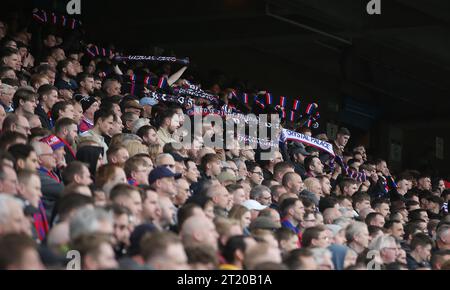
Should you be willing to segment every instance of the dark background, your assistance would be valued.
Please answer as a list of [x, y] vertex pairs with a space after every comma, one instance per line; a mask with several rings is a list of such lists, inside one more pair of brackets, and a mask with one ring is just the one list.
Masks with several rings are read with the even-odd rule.
[[[375, 157], [384, 157], [393, 169], [416, 168], [449, 177], [450, 127], [449, 103], [450, 89], [450, 0], [381, 0], [381, 15], [367, 15], [366, 8], [367, 0], [243, 0], [129, 1], [81, 0], [82, 7], [81, 16], [89, 40], [97, 44], [107, 45], [111, 42], [133, 54], [142, 53], [155, 46], [174, 51], [180, 57], [190, 56], [194, 66], [205, 74], [218, 75], [221, 71], [227, 76], [247, 80], [260, 88], [269, 90], [276, 96], [299, 97], [303, 111], [309, 102], [316, 101], [320, 106], [320, 129], [326, 130], [330, 124], [344, 125], [352, 131], [351, 145], [363, 143]], [[64, 11], [67, 0], [8, 1], [1, 6], [26, 11], [34, 6], [52, 7]], [[436, 136], [444, 140], [444, 160], [436, 158]], [[8, 11], [0, 11], [4, 17], [8, 17]]]

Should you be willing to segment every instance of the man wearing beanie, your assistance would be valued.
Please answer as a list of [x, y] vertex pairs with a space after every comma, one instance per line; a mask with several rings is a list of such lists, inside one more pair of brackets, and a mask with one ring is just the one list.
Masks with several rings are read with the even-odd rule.
[[94, 97], [88, 96], [83, 96], [79, 95], [77, 99], [77, 101], [81, 104], [83, 111], [83, 116], [79, 126], [79, 130], [81, 134], [82, 133], [92, 129], [94, 126], [94, 116], [95, 112], [99, 109], [99, 103]]

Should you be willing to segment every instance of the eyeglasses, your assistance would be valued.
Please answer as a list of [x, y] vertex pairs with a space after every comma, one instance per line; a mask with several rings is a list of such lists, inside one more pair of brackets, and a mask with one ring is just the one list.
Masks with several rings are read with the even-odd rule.
[[252, 171], [252, 173], [257, 174], [261, 176], [263, 176], [263, 172], [256, 172]]

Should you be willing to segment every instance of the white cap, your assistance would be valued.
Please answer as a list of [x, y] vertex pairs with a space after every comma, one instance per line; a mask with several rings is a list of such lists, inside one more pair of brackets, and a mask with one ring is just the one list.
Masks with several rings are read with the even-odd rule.
[[261, 205], [258, 201], [250, 199], [245, 201], [240, 205], [246, 206], [245, 207], [249, 210], [256, 210], [260, 211], [266, 208], [267, 208], [267, 206]]

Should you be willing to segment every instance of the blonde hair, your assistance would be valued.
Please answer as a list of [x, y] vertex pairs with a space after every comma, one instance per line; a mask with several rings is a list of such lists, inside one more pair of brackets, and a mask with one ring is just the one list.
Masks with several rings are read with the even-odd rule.
[[149, 150], [147, 146], [142, 144], [141, 142], [136, 140], [133, 140], [126, 143], [125, 148], [126, 148], [128, 152], [130, 157], [132, 157], [138, 154], [139, 154], [143, 153], [148, 154]]

